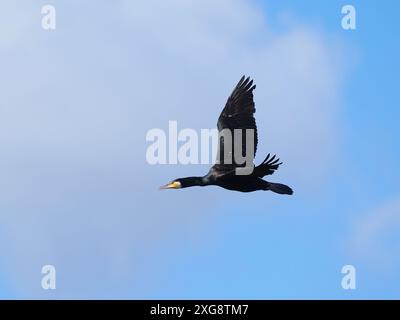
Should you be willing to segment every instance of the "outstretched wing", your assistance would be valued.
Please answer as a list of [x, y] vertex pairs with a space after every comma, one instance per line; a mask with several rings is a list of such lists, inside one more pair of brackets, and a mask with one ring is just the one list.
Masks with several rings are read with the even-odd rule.
[[275, 155], [270, 158], [270, 154], [268, 154], [265, 160], [259, 165], [254, 169], [254, 175], [255, 175], [261, 178], [265, 176], [266, 175], [270, 175], [274, 173], [279, 167], [282, 163], [279, 158], [275, 157], [277, 156]]
[[[246, 129], [251, 129], [253, 132], [252, 148], [253, 151], [251, 156], [254, 160], [258, 140], [256, 122], [254, 117], [255, 109], [255, 105], [253, 99], [253, 91], [256, 87], [250, 79], [251, 78], [243, 76], [238, 83], [229, 97], [224, 108], [221, 113], [218, 120], [217, 126], [220, 134], [218, 150], [218, 159], [217, 164], [213, 166], [214, 171], [224, 172], [228, 172], [237, 167], [243, 166], [245, 165], [236, 163], [233, 155], [235, 154], [235, 147], [240, 149], [242, 157], [246, 155]], [[224, 131], [230, 131], [232, 139], [228, 142], [224, 138], [221, 134]], [[234, 137], [237, 130], [241, 130], [242, 141], [235, 141]], [[229, 154], [230, 162], [225, 161], [226, 159], [225, 151]]]

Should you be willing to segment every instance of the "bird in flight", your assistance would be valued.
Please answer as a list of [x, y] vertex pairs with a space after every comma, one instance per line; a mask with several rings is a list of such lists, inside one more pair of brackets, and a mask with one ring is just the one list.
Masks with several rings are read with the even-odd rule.
[[[250, 141], [243, 135], [238, 139], [231, 141], [220, 136], [218, 148], [219, 160], [214, 164], [206, 175], [202, 177], [189, 177], [176, 179], [166, 185], [161, 187], [161, 189], [177, 189], [195, 186], [207, 186], [212, 185], [221, 187], [226, 189], [244, 192], [250, 192], [260, 190], [270, 190], [279, 194], [293, 194], [293, 190], [288, 186], [283, 184], [270, 182], [262, 179], [264, 176], [273, 174], [282, 163], [275, 155], [271, 157], [269, 153], [264, 161], [258, 166], [254, 166], [253, 164], [258, 142], [256, 122], [254, 116], [255, 110], [255, 106], [253, 98], [253, 91], [256, 87], [250, 78], [243, 76], [238, 83], [229, 97], [224, 108], [219, 117], [217, 125], [219, 133], [230, 131], [233, 136], [233, 131], [240, 130], [243, 134], [250, 129], [253, 133]], [[239, 148], [243, 155], [248, 150], [246, 147], [250, 142], [253, 146], [251, 154], [251, 161], [252, 167], [248, 174], [238, 174], [237, 169], [243, 169], [245, 164], [225, 157], [221, 161], [221, 155], [227, 149], [229, 155], [236, 154], [234, 148]]]

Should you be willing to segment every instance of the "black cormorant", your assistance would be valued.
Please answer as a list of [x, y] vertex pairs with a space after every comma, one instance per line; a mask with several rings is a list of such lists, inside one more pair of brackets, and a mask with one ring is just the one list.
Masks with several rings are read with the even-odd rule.
[[[294, 194], [291, 188], [283, 184], [269, 182], [262, 179], [264, 176], [273, 174], [282, 163], [275, 155], [271, 157], [269, 153], [264, 161], [258, 166], [252, 168], [251, 174], [237, 174], [237, 169], [242, 167], [246, 164], [238, 164], [234, 160], [227, 162], [224, 158], [211, 167], [207, 175], [200, 177], [189, 177], [176, 179], [161, 188], [164, 189], [176, 189], [197, 186], [205, 186], [212, 185], [219, 186], [226, 189], [244, 192], [250, 192], [260, 190], [269, 190], [281, 194]], [[256, 122], [254, 117], [255, 109], [255, 105], [253, 99], [253, 91], [256, 87], [250, 78], [243, 76], [238, 83], [229, 97], [223, 110], [219, 117], [217, 126], [219, 133], [225, 130], [232, 132], [232, 138], [234, 130], [241, 130], [245, 133], [247, 129], [253, 130], [253, 151], [251, 160], [253, 160], [255, 155], [258, 141]], [[227, 147], [225, 139], [220, 137], [219, 142], [219, 159]], [[247, 151], [245, 135], [243, 134], [239, 147], [241, 147], [242, 155]], [[231, 151], [237, 144], [233, 141]], [[233, 150], [229, 155], [234, 154]]]

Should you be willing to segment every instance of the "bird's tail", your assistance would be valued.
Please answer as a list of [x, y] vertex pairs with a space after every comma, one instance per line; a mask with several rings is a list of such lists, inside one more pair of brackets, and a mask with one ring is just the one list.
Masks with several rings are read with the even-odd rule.
[[286, 194], [291, 195], [293, 194], [293, 190], [288, 186], [283, 184], [277, 183], [275, 183], [269, 182], [269, 190], [270, 190], [276, 193], [281, 194]]

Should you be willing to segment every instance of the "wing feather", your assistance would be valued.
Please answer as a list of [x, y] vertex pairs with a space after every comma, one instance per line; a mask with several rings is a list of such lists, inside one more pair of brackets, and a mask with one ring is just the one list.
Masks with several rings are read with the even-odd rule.
[[[258, 139], [256, 121], [254, 115], [256, 110], [253, 98], [253, 91], [256, 87], [250, 77], [243, 76], [239, 81], [228, 98], [226, 104], [219, 117], [218, 120], [217, 126], [220, 133], [224, 130], [228, 130], [231, 132], [232, 140], [234, 140], [234, 129], [242, 129], [242, 141], [238, 143], [232, 142], [231, 150], [233, 155], [235, 146], [239, 146], [242, 155], [246, 155], [246, 129], [250, 129], [254, 131], [253, 150], [252, 158], [254, 159], [257, 147]], [[224, 163], [224, 150], [228, 147], [222, 137], [219, 138], [218, 163], [213, 167], [214, 171], [229, 172], [235, 168], [243, 165], [236, 164], [233, 158], [231, 164]]]

